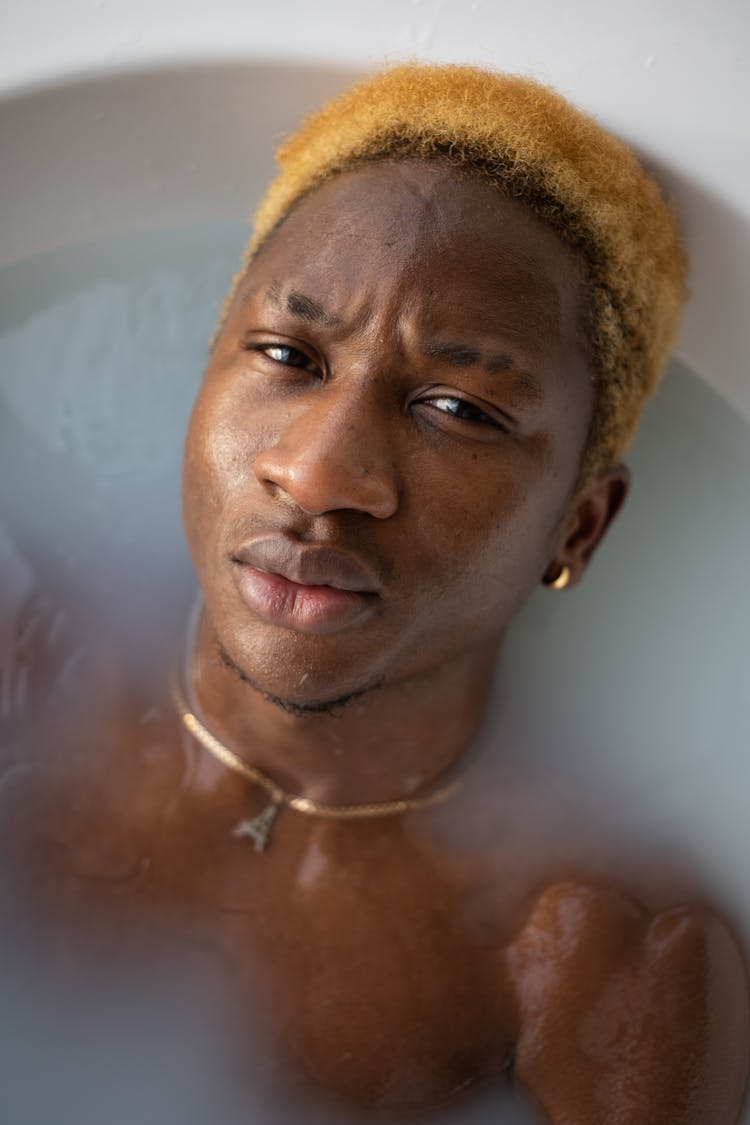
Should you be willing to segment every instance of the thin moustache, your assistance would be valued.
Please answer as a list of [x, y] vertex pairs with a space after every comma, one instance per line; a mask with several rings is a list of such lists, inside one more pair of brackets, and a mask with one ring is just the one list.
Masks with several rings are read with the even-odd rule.
[[357, 558], [337, 548], [299, 543], [283, 535], [270, 535], [249, 540], [232, 552], [232, 558], [236, 562], [278, 575], [290, 581], [307, 586], [328, 586], [354, 592], [378, 593], [383, 585], [375, 574]]

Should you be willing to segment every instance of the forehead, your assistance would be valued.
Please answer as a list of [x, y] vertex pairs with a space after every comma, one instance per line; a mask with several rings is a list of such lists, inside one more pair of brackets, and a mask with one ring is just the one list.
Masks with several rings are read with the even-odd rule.
[[522, 204], [507, 197], [492, 184], [442, 163], [407, 160], [379, 162], [336, 176], [298, 203], [274, 232], [251, 264], [240, 292], [264, 284], [276, 295], [290, 289], [319, 300], [322, 309], [356, 311], [354, 307], [366, 291], [377, 300], [388, 295], [400, 310], [419, 311], [423, 318], [437, 322], [464, 320], [528, 340], [538, 334], [557, 337], [580, 327], [581, 278], [578, 263], [570, 249]]

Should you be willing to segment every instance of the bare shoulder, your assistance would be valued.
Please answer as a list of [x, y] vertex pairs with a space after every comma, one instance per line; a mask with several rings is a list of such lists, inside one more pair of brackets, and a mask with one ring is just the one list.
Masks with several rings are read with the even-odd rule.
[[175, 748], [180, 746], [175, 718], [163, 708], [145, 708], [122, 691], [111, 691], [92, 696], [96, 706], [43, 711], [29, 719], [21, 747], [23, 767], [9, 772], [0, 792], [0, 835], [6, 857], [15, 860], [29, 882], [40, 890], [48, 884], [54, 890], [81, 880], [124, 882], [136, 876], [159, 826], [161, 813], [179, 787], [183, 763]]
[[527, 917], [507, 951], [508, 967], [519, 1015], [517, 1074], [547, 1111], [551, 1121], [587, 1123], [606, 1119], [612, 1125], [639, 1121], [731, 1125], [737, 1120], [747, 1076], [748, 1048], [748, 983], [744, 959], [738, 940], [718, 914], [701, 904], [682, 905], [653, 914], [620, 888], [567, 880], [548, 884], [534, 899]]

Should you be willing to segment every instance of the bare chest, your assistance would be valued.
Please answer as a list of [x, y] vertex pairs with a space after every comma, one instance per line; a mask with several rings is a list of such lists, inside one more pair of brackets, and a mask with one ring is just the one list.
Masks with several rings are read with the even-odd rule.
[[175, 809], [144, 857], [147, 873], [133, 891], [130, 911], [142, 919], [150, 917], [213, 950], [224, 964], [233, 999], [233, 1017], [244, 1036], [264, 1042], [269, 1053], [328, 1092], [366, 1106], [425, 1106], [441, 1102], [479, 1078], [502, 1073], [514, 1038], [512, 1008], [503, 977], [502, 954], [489, 935], [467, 925], [462, 891], [432, 855], [412, 847], [397, 826], [349, 825], [343, 827], [314, 824], [287, 812], [278, 820], [266, 852], [256, 853], [251, 840], [233, 835], [234, 809], [210, 823], [194, 821], [188, 809]]

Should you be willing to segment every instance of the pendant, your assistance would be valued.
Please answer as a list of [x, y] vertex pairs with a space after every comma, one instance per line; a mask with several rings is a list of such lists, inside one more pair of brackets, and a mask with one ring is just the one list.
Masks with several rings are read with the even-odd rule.
[[249, 837], [253, 840], [255, 853], [263, 853], [266, 849], [271, 828], [280, 810], [280, 804], [271, 801], [255, 818], [243, 820], [234, 827], [232, 835], [237, 838]]

